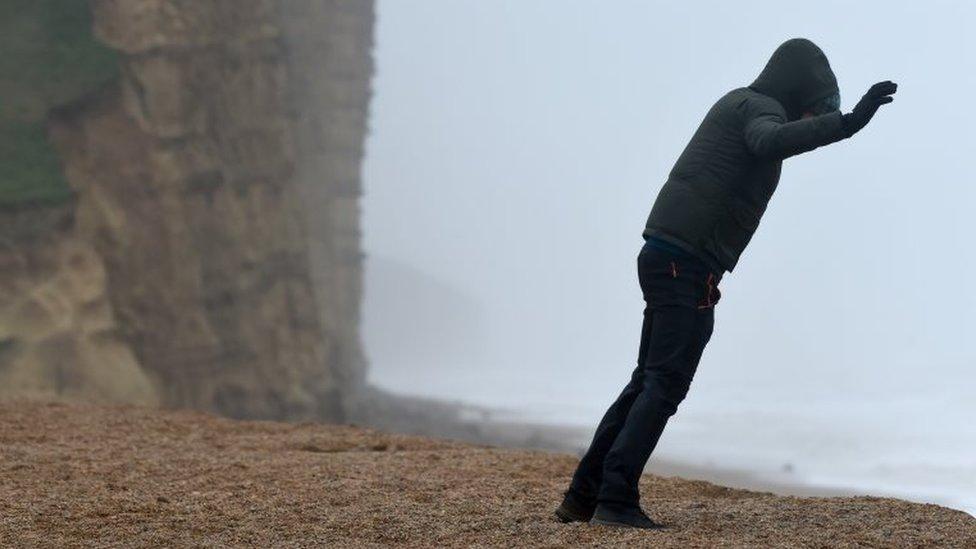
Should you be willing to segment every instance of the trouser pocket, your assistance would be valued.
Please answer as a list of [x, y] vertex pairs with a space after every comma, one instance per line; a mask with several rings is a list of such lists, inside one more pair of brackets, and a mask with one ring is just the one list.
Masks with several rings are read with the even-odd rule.
[[721, 297], [721, 293], [718, 287], [718, 280], [713, 273], [708, 272], [704, 277], [701, 289], [701, 297], [698, 301], [697, 306], [700, 309], [705, 308], [714, 307]]

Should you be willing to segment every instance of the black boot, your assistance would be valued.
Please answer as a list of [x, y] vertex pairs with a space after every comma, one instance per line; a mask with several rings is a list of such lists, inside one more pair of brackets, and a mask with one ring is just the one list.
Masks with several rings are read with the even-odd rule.
[[565, 523], [577, 521], [580, 522], [586, 522], [590, 520], [594, 512], [596, 506], [595, 501], [588, 501], [569, 490], [564, 493], [563, 501], [555, 511], [555, 515], [558, 520]]
[[626, 527], [643, 528], [651, 529], [656, 528], [664, 528], [664, 525], [656, 522], [646, 515], [642, 509], [638, 506], [627, 506], [610, 503], [601, 503], [597, 505], [589, 524], [591, 524]]

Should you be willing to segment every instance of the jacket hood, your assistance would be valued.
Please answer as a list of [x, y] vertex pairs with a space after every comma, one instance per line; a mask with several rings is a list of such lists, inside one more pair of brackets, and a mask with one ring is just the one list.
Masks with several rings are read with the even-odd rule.
[[799, 119], [805, 108], [809, 107], [829, 96], [839, 93], [837, 81], [824, 52], [810, 40], [802, 38], [794, 38], [783, 43], [775, 50], [760, 75], [749, 87], [780, 102], [788, 114], [789, 121]]

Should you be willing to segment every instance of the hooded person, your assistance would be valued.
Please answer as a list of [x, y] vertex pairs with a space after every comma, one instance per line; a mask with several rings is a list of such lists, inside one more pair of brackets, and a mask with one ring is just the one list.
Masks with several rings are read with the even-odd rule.
[[852, 114], [841, 115], [837, 80], [823, 51], [809, 39], [795, 38], [785, 42], [777, 48], [758, 77], [751, 85], [730, 91], [717, 101], [709, 111], [672, 169], [651, 210], [642, 235], [663, 241], [703, 260], [720, 273], [733, 270], [756, 229], [779, 180], [782, 160], [849, 137], [865, 125], [879, 105], [889, 101], [897, 86], [889, 81], [875, 84]]
[[841, 114], [838, 82], [823, 51], [809, 39], [795, 38], [780, 44], [753, 83], [727, 92], [711, 107], [676, 162], [651, 209], [643, 231], [645, 242], [637, 258], [639, 283], [646, 303], [636, 366], [627, 385], [606, 412], [576, 470], [555, 516], [560, 520], [646, 528], [662, 527], [645, 514], [639, 504], [638, 482], [645, 465], [667, 422], [687, 393], [700, 358], [713, 330], [714, 308], [721, 295], [717, 286], [724, 273], [732, 271], [755, 231], [780, 178], [782, 160], [852, 136], [867, 124], [881, 105], [892, 101], [897, 86], [888, 80], [872, 86], [850, 113]]

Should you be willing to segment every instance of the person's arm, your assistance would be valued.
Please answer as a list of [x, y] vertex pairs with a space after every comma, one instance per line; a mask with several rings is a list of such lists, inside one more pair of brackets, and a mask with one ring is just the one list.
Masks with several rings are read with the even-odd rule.
[[843, 114], [839, 111], [790, 122], [786, 121], [780, 111], [771, 108], [767, 105], [758, 107], [750, 114], [744, 129], [745, 140], [750, 151], [760, 158], [784, 159], [851, 136], [865, 127], [880, 107], [893, 101], [892, 95], [897, 91], [897, 84], [890, 81], [882, 81], [872, 86], [850, 113]]
[[789, 122], [778, 112], [767, 110], [756, 113], [748, 120], [744, 129], [745, 141], [750, 151], [757, 157], [771, 159], [784, 159], [848, 137], [844, 129], [843, 115], [839, 111]]

